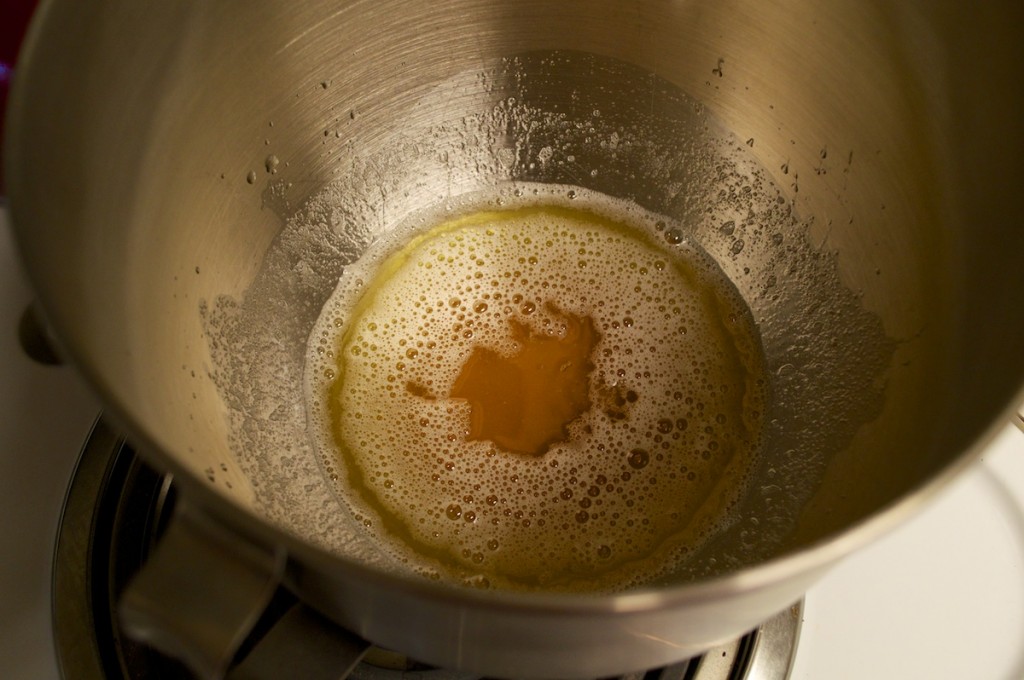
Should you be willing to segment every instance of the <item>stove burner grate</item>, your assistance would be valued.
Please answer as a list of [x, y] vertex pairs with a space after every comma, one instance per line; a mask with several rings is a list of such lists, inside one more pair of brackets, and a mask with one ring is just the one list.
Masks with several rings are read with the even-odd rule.
[[[54, 633], [63, 680], [195, 680], [184, 665], [124, 636], [118, 624], [115, 607], [130, 577], [140, 568], [162, 532], [176, 500], [171, 478], [152, 469], [102, 420], [98, 421], [84, 446], [65, 501], [54, 558], [53, 583]], [[797, 644], [803, 603], [797, 603], [745, 636], [689, 660], [658, 669], [620, 676], [620, 680], [776, 680], [788, 677]], [[349, 677], [353, 680], [482, 680], [481, 676], [427, 666], [392, 651], [371, 647]], [[270, 608], [283, 611], [294, 602], [294, 597], [282, 589]]]

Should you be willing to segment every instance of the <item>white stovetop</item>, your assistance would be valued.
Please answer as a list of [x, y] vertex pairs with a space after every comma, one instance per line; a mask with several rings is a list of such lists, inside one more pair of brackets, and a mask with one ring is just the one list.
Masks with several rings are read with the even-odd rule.
[[[851, 679], [904, 680], [909, 678], [1007, 680], [1024, 679], [1024, 435], [1011, 425], [995, 440], [983, 458], [922, 514], [841, 564], [808, 594], [793, 680]], [[53, 680], [57, 678], [49, 616], [50, 561], [61, 502], [78, 450], [100, 408], [71, 368], [35, 366], [19, 351], [16, 339], [17, 320], [31, 297], [16, 265], [4, 211], [0, 212], [0, 452], [0, 677], [9, 680]]]

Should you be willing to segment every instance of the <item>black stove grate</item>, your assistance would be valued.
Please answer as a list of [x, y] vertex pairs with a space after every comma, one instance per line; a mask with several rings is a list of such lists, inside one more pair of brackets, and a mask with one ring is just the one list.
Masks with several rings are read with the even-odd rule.
[[[152, 469], [101, 419], [95, 426], [84, 447], [66, 499], [54, 559], [53, 606], [56, 644], [63, 680], [195, 680], [183, 664], [123, 635], [117, 622], [116, 605], [131, 576], [141, 567], [168, 521], [176, 499], [171, 478]], [[620, 676], [621, 680], [771, 680], [787, 678], [795, 650], [802, 608], [800, 603], [736, 641], [684, 662], [648, 671]], [[371, 648], [349, 676], [352, 680], [482, 680], [480, 676], [428, 666], [391, 651]], [[264, 619], [270, 622], [294, 603], [294, 596], [280, 588]], [[238, 658], [244, 658], [247, 648], [243, 645]], [[259, 640], [259, 629], [250, 637]]]

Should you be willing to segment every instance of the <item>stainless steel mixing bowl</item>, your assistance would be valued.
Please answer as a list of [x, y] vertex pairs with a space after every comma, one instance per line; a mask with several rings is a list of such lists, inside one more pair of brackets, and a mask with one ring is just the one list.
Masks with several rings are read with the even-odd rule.
[[[87, 3], [44, 1], [31, 29], [13, 93], [5, 160], [16, 239], [42, 308], [61, 345], [151, 462], [176, 474], [184, 502], [164, 545], [124, 603], [130, 627], [212, 676], [223, 671], [274, 587], [283, 582], [312, 607], [362, 637], [431, 663], [511, 677], [572, 677], [630, 671], [681, 659], [751, 627], [796, 600], [829, 565], [913, 512], [967, 464], [1018, 395], [1024, 374], [1024, 317], [1019, 310], [1024, 230], [1016, 205], [1021, 179], [1024, 55], [1021, 3], [694, 0], [634, 2], [436, 0], [432, 2]], [[300, 374], [309, 328], [344, 267], [403, 217], [466, 192], [515, 181], [572, 184], [629, 200], [679, 220], [731, 277], [758, 321], [773, 382], [767, 447], [732, 522], [689, 567], [640, 591], [597, 595], [475, 591], [409, 576], [386, 562], [339, 505], [305, 440]]]

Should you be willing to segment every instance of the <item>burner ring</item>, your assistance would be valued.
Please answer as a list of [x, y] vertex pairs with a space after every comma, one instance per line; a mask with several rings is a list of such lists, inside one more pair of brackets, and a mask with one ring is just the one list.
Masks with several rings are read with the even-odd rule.
[[[65, 499], [54, 556], [52, 586], [55, 642], [62, 676], [66, 680], [194, 680], [194, 676], [182, 664], [122, 635], [115, 607], [131, 576], [140, 568], [161, 534], [176, 500], [171, 477], [155, 471], [102, 418], [97, 421], [82, 450]], [[802, 600], [746, 635], [684, 662], [652, 670], [620, 676], [617, 680], [765, 680], [787, 678], [795, 655], [803, 609]], [[395, 652], [372, 647], [349, 677], [353, 680], [479, 680], [477, 675], [426, 666]], [[283, 608], [294, 602], [294, 597], [283, 589], [270, 607]]]

